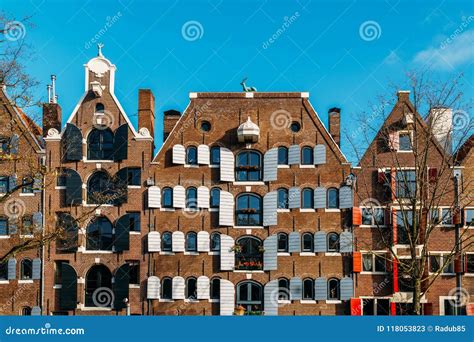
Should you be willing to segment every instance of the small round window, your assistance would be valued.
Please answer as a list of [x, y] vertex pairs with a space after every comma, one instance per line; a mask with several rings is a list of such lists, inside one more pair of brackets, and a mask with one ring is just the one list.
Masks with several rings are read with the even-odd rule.
[[211, 124], [207, 121], [202, 121], [200, 125], [200, 128], [202, 132], [209, 132], [211, 128]]
[[292, 122], [290, 126], [291, 131], [294, 133], [296, 133], [300, 131], [301, 127], [301, 125], [297, 122]]

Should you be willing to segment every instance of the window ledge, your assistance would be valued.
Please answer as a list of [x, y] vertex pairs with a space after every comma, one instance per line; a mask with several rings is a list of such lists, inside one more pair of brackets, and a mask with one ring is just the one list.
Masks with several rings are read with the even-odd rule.
[[85, 254], [111, 254], [114, 252], [112, 251], [95, 250], [83, 250], [82, 253]]
[[235, 226], [232, 228], [241, 229], [262, 229], [265, 227], [261, 226]]
[[465, 273], [464, 276], [469, 277], [474, 277], [474, 273]]
[[339, 252], [327, 252], [326, 251], [325, 256], [340, 256], [343, 255]]
[[301, 207], [300, 212], [315, 212], [315, 209], [307, 208], [302, 208]]
[[9, 280], [0, 280], [0, 285], [4, 285], [9, 284]]
[[132, 289], [140, 289], [140, 285], [136, 284], [129, 284], [129, 288]]
[[199, 255], [199, 252], [194, 252], [196, 251], [190, 252], [191, 251], [187, 251], [183, 253], [185, 254], [183, 255], [190, 255], [194, 256]]
[[290, 212], [290, 209], [277, 209], [277, 212]]
[[[446, 277], [452, 277], [456, 275], [456, 273], [452, 272], [454, 273], [440, 273], [439, 276]], [[433, 272], [429, 272], [429, 276], [430, 275], [436, 274]]]
[[32, 284], [35, 282], [31, 279], [26, 279], [24, 280], [18, 280], [18, 283], [21, 284]]
[[243, 185], [241, 186], [250, 185], [265, 185], [265, 182], [261, 181], [235, 181], [234, 180], [233, 185]]
[[87, 307], [83, 306], [83, 307], [79, 309], [82, 311], [112, 311], [112, 308], [102, 307]]
[[300, 303], [303, 304], [316, 304], [316, 300], [300, 300]]
[[34, 238], [34, 235], [30, 234], [25, 234], [27, 235], [20, 235], [20, 238]]
[[209, 168], [218, 168], [221, 166], [218, 164], [211, 164], [210, 163]]
[[55, 284], [57, 285], [53, 285], [53, 289], [61, 289], [62, 288], [62, 284]]
[[315, 253], [313, 252], [300, 252], [300, 254], [299, 252], [300, 256], [315, 256]]
[[165, 211], [166, 213], [166, 211], [170, 212], [174, 212], [175, 210], [175, 208], [160, 208], [160, 211]]
[[20, 193], [19, 196], [22, 197], [34, 197], [35, 195], [35, 193]]
[[129, 234], [132, 235], [141, 235], [141, 232], [137, 231], [130, 231]]
[[10, 235], [0, 235], [0, 239], [9, 239], [10, 237]]
[[220, 303], [220, 299], [209, 299], [208, 302], [213, 303]]
[[208, 252], [208, 255], [220, 255], [220, 252], [218, 251], [212, 251]]
[[276, 167], [278, 168], [285, 169], [289, 169], [290, 167], [290, 165], [280, 164]]
[[237, 273], [250, 273], [248, 274], [257, 273], [265, 273], [265, 271], [263, 270], [235, 270], [232, 272]]
[[102, 206], [103, 207], [111, 208], [115, 206], [112, 204], [98, 204], [86, 203], [82, 205], [85, 207], [98, 207], [99, 210]]
[[199, 212], [199, 209], [197, 208], [183, 208], [183, 211], [186, 212], [197, 212], [195, 213]]
[[290, 256], [290, 253], [288, 252], [277, 252], [277, 256]]
[[326, 300], [326, 304], [340, 304], [343, 302], [340, 300]]
[[170, 303], [175, 301], [172, 299], [159, 299], [159, 302]]
[[359, 273], [362, 275], [386, 275], [390, 273], [387, 272], [383, 272], [377, 271], [371, 272], [373, 271], [363, 271]]
[[184, 167], [187, 168], [199, 168], [199, 164], [184, 164]]
[[209, 208], [209, 212], [219, 212], [219, 208]]
[[143, 187], [140, 185], [127, 185], [127, 188], [130, 189], [140, 189]]
[[374, 225], [359, 225], [360, 228], [369, 228], [367, 229], [374, 228], [387, 228], [387, 225], [378, 225], [380, 226]]
[[291, 300], [278, 300], [278, 304], [291, 304]]
[[66, 188], [66, 186], [55, 186], [55, 189], [58, 190], [65, 190]]
[[174, 252], [160, 251], [159, 254], [162, 255], [175, 255], [175, 254]]
[[340, 209], [336, 208], [327, 208], [326, 207], [325, 212], [340, 212]]
[[304, 169], [302, 168], [315, 168], [315, 165], [309, 165], [301, 164], [300, 167], [300, 168]]
[[114, 163], [114, 161], [112, 160], [88, 160], [84, 158], [83, 159], [82, 161], [85, 163]]
[[197, 299], [184, 299], [184, 302], [187, 303], [199, 303], [199, 300]]

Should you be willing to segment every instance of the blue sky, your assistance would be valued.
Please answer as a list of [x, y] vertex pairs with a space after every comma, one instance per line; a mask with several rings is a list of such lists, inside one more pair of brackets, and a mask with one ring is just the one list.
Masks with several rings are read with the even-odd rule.
[[[396, 0], [374, 1], [323, 1], [307, 0], [285, 1], [232, 1], [213, 0], [191, 1], [183, 0], [169, 1], [119, 0], [112, 1], [2, 0], [2, 9], [19, 19], [32, 14], [35, 27], [26, 29], [26, 40], [33, 46], [34, 56], [27, 66], [30, 73], [40, 81], [38, 95], [45, 99], [50, 74], [57, 74], [57, 90], [65, 121], [83, 93], [84, 64], [97, 53], [94, 36], [105, 45], [103, 52], [117, 67], [116, 94], [132, 122], [136, 123], [138, 88], [152, 88], [156, 98], [157, 127], [156, 142], [161, 145], [162, 112], [170, 108], [184, 110], [188, 102], [188, 93], [192, 91], [241, 91], [240, 82], [244, 77], [260, 91], [309, 91], [312, 104], [326, 125], [328, 108], [342, 107], [342, 129], [350, 130], [357, 124], [355, 119], [372, 104], [377, 102], [377, 96], [393, 94], [392, 84], [407, 88], [405, 73], [429, 62], [436, 77], [442, 79], [465, 72], [464, 94], [472, 100], [474, 91], [474, 6], [472, 1], [402, 1]], [[343, 138], [342, 149], [350, 159], [354, 159], [352, 148]]]

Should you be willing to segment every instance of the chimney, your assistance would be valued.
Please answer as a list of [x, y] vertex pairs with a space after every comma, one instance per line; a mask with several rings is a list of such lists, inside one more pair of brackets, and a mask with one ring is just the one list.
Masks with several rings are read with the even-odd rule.
[[410, 91], [408, 90], [400, 90], [397, 92], [398, 102], [409, 101]]
[[175, 110], [168, 110], [164, 112], [164, 116], [163, 135], [163, 141], [165, 141], [173, 129], [180, 118], [181, 117], [181, 113], [179, 111]]
[[51, 98], [52, 101], [49, 102], [56, 103], [57, 103], [56, 88], [56, 77], [55, 75], [51, 75], [51, 83], [52, 81], [51, 87], [52, 91]]
[[452, 142], [453, 116], [453, 112], [451, 108], [440, 106], [431, 108], [428, 117], [428, 123], [434, 135], [440, 144], [448, 154], [452, 154]]
[[42, 126], [43, 136], [47, 136], [49, 128], [54, 128], [61, 132], [61, 127], [62, 113], [61, 108], [58, 103], [53, 103], [47, 102], [49, 103], [43, 103], [43, 121]]
[[329, 131], [330, 135], [331, 135], [338, 146], [340, 146], [340, 108], [331, 108], [328, 113]]
[[155, 99], [153, 94], [150, 89], [139, 89], [138, 100], [138, 123], [139, 129], [143, 127], [147, 128], [149, 130], [151, 137], [154, 137], [154, 123], [155, 117], [154, 113], [155, 109]]

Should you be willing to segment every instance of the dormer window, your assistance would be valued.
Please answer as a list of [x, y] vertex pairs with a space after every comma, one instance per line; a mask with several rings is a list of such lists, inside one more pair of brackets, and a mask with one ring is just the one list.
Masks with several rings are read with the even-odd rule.
[[400, 132], [399, 135], [399, 151], [412, 151], [412, 137], [410, 132]]

